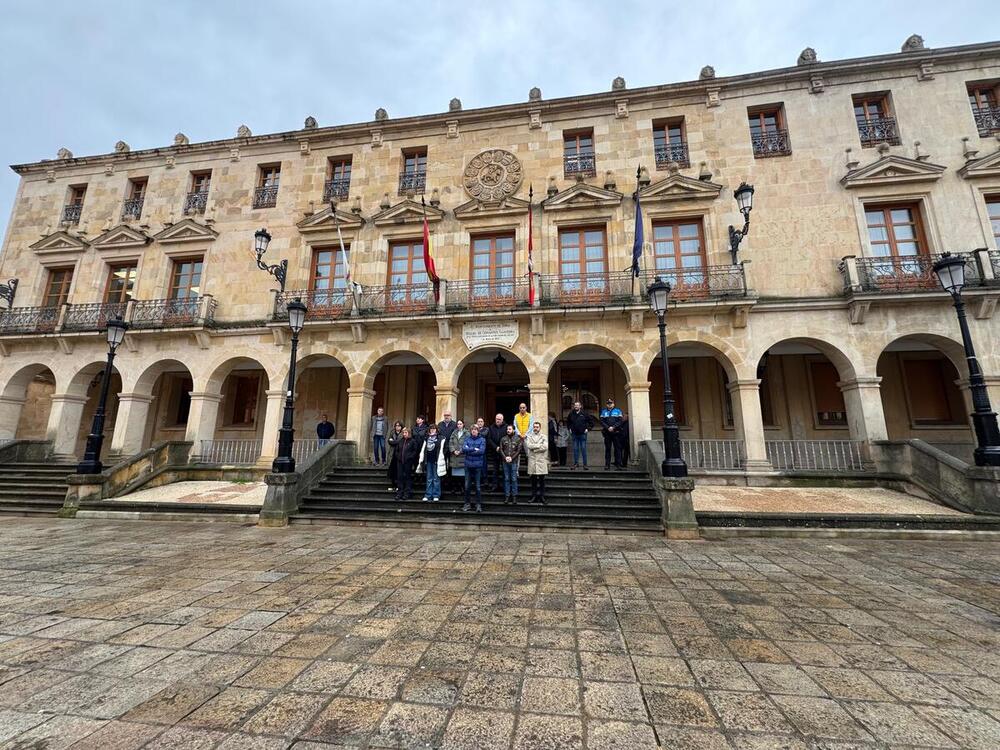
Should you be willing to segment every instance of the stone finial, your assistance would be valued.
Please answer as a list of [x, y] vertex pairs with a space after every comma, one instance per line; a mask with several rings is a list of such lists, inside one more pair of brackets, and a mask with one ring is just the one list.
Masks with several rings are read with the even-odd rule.
[[380, 203], [380, 208], [383, 210], [387, 210], [391, 205], [390, 197], [388, 192], [385, 192], [383, 198]]
[[968, 137], [962, 137], [963, 149], [963, 155], [967, 162], [976, 157], [978, 150], [973, 148]]
[[451, 99], [449, 103], [449, 112], [457, 112], [462, 110], [462, 103], [460, 99], [456, 97]]
[[432, 206], [436, 207], [440, 205], [440, 193], [438, 188], [434, 188], [432, 191], [431, 196], [429, 201]]
[[890, 151], [890, 144], [885, 141], [880, 141], [876, 146], [876, 151], [882, 156], [887, 155]]
[[853, 150], [850, 146], [845, 149], [845, 164], [848, 171], [852, 171], [858, 168], [860, 162], [853, 154]]
[[626, 84], [625, 80], [622, 76], [618, 76], [613, 80], [612, 85], [612, 91], [618, 91], [626, 89]]
[[252, 133], [248, 126], [244, 124], [238, 127], [237, 134], [237, 138], [248, 138], [252, 136]]
[[318, 126], [317, 120], [312, 116], [306, 116], [304, 123], [304, 129], [316, 129]]
[[926, 153], [921, 146], [921, 142], [919, 140], [915, 140], [913, 145], [914, 147], [914, 159], [918, 161], [927, 161], [929, 158], [929, 154]]
[[679, 162], [673, 160], [667, 163], [667, 170], [670, 175], [674, 175], [678, 174], [680, 170], [680, 166]]
[[130, 149], [129, 145], [125, 142], [120, 140], [115, 145], [115, 152], [120, 153], [129, 153]]
[[351, 209], [352, 213], [360, 215], [362, 209], [361, 205], [361, 201], [360, 197], [355, 197]]
[[386, 109], [379, 107], [375, 112], [375, 121], [385, 121], [389, 118]]
[[650, 184], [651, 180], [648, 169], [645, 166], [641, 166], [639, 172], [638, 179], [638, 183], [640, 187], [645, 187]]
[[607, 190], [616, 190], [616, 183], [613, 171], [607, 169], [605, 176], [603, 187]]
[[62, 160], [74, 158], [72, 153], [68, 148], [63, 147], [58, 150], [57, 154], [57, 158]]
[[814, 48], [807, 47], [799, 54], [797, 61], [797, 66], [802, 66], [812, 64], [818, 62], [817, 54]]
[[189, 139], [184, 133], [178, 132], [173, 139], [173, 144], [176, 146], [189, 144]]
[[913, 34], [906, 39], [901, 48], [901, 52], [911, 52], [924, 50], [925, 46], [923, 37], [917, 34]]
[[699, 164], [700, 168], [699, 175], [698, 179], [705, 182], [710, 182], [713, 176], [712, 171], [708, 167], [707, 162], [703, 161]]
[[701, 69], [699, 75], [699, 79], [702, 80], [714, 79], [716, 77], [716, 73], [714, 67], [707, 65]]
[[529, 92], [529, 102], [536, 102], [542, 100], [542, 93], [539, 87], [532, 87]]
[[547, 191], [547, 195], [550, 197], [555, 195], [559, 192], [558, 189], [556, 179], [554, 176], [550, 176], [548, 182]]

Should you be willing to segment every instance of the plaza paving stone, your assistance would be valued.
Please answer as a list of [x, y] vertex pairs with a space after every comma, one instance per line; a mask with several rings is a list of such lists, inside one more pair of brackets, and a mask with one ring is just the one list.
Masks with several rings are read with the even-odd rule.
[[138, 750], [142, 748], [207, 748], [223, 750], [327, 750], [353, 748], [443, 748], [449, 750], [640, 750], [644, 748], [765, 749], [927, 747], [1000, 748], [1000, 545], [994, 542], [776, 539], [676, 542], [649, 536], [501, 533], [346, 527], [267, 529], [230, 524], [2, 519], [0, 531], [0, 750]]

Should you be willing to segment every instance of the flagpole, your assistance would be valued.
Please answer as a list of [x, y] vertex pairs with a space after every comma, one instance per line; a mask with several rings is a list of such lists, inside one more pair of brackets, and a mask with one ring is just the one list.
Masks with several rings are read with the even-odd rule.
[[637, 166], [636, 181], [636, 189], [634, 195], [634, 200], [636, 204], [636, 214], [635, 218], [633, 256], [631, 267], [632, 287], [631, 292], [633, 299], [636, 294], [636, 282], [639, 270], [637, 261], [635, 257], [635, 249], [636, 243], [639, 243], [641, 235], [640, 228], [639, 189], [639, 182], [641, 175], [641, 165]]
[[527, 256], [528, 254], [528, 276], [529, 286], [528, 295], [529, 307], [533, 307], [535, 300], [535, 289], [533, 279], [534, 272], [533, 269], [533, 186], [529, 184], [529, 202], [528, 211], [529, 219]]
[[425, 196], [421, 193], [421, 200], [423, 224], [423, 242], [424, 248], [425, 270], [432, 282], [434, 293], [435, 305], [440, 304], [440, 286], [439, 279], [430, 254], [430, 245], [429, 226], [427, 221]]

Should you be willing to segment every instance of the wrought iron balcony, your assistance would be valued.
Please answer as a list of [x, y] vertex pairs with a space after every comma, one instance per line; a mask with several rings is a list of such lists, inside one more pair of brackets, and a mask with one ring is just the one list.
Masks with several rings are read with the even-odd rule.
[[321, 290], [298, 290], [281, 292], [275, 296], [275, 306], [272, 316], [273, 321], [288, 321], [287, 303], [299, 298], [308, 308], [308, 320], [333, 320], [349, 315], [352, 305], [351, 292], [346, 288]]
[[206, 209], [208, 197], [208, 191], [197, 191], [188, 193], [185, 199], [183, 213], [186, 215], [199, 214], [203, 214]]
[[271, 208], [276, 206], [279, 187], [277, 184], [270, 186], [257, 187], [254, 192], [253, 205], [253, 209]]
[[61, 313], [61, 306], [50, 306], [48, 307], [15, 307], [0, 312], [0, 335], [19, 334], [38, 334], [55, 332]]
[[426, 171], [417, 171], [413, 172], [402, 172], [399, 176], [399, 195], [405, 195], [411, 193], [422, 193], [425, 191], [426, 177]]
[[82, 204], [69, 204], [64, 206], [62, 220], [64, 224], [75, 225], [79, 224], [82, 211]]
[[342, 201], [347, 200], [349, 196], [350, 178], [344, 178], [332, 179], [325, 181], [323, 193], [323, 202], [328, 203], [331, 201]]
[[1000, 250], [991, 250], [987, 252], [993, 273], [994, 283], [1000, 284]]
[[755, 158], [763, 158], [783, 156], [792, 154], [788, 131], [783, 129], [776, 129], [751, 134], [752, 145]]
[[656, 146], [654, 150], [656, 169], [661, 170], [667, 169], [671, 163], [675, 163], [682, 168], [686, 168], [690, 166], [688, 146], [687, 141], [682, 141], [678, 143], [671, 143], [660, 146]]
[[98, 331], [106, 328], [108, 320], [119, 316], [126, 319], [127, 303], [89, 303], [87, 304], [70, 304], [66, 306], [66, 312], [61, 329], [65, 331]]
[[214, 324], [215, 300], [209, 297], [191, 297], [180, 299], [135, 300], [132, 303], [130, 320], [128, 321], [133, 329], [145, 329], [208, 326]]
[[991, 107], [982, 107], [972, 106], [974, 118], [980, 137], [987, 137], [994, 134], [1000, 133], [1000, 107], [995, 106]]
[[433, 286], [430, 282], [421, 284], [364, 287], [359, 294], [359, 315], [364, 316], [407, 315], [429, 314], [436, 311]]
[[594, 154], [582, 154], [573, 156], [564, 156], [564, 173], [566, 177], [574, 176], [592, 177], [596, 175], [596, 159]]
[[880, 143], [885, 142], [892, 146], [901, 144], [895, 117], [877, 117], [869, 119], [856, 119], [861, 143], [863, 147], [873, 147]]
[[529, 290], [528, 278], [461, 281], [448, 281], [446, 291], [446, 309], [450, 311], [501, 311], [519, 308], [528, 308]]
[[569, 307], [645, 304], [648, 286], [658, 277], [671, 285], [670, 301], [676, 303], [695, 302], [713, 299], [739, 298], [748, 296], [743, 265], [711, 266], [677, 270], [645, 271], [635, 279], [630, 271], [574, 275], [549, 275], [540, 277], [542, 286], [541, 305]]
[[[841, 263], [840, 269], [844, 277], [845, 289], [857, 293], [896, 294], [943, 291], [933, 270], [933, 264], [942, 256], [938, 255], [916, 255], [918, 256], [849, 258]], [[966, 288], [985, 287], [988, 282], [981, 270], [975, 253], [955, 253], [966, 258], [965, 274]], [[856, 269], [856, 278], [852, 278], [851, 262]]]
[[123, 203], [121, 218], [122, 221], [137, 220], [141, 217], [144, 201], [143, 197], [125, 199]]

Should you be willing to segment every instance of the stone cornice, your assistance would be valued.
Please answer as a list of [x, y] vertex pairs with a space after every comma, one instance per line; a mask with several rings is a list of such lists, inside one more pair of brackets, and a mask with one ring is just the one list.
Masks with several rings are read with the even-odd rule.
[[640, 102], [660, 99], [674, 102], [686, 95], [704, 98], [709, 90], [722, 91], [774, 83], [800, 83], [807, 87], [813, 76], [820, 75], [831, 85], [836, 84], [835, 77], [860, 72], [874, 72], [890, 70], [916, 70], [923, 63], [943, 64], [966, 61], [982, 61], [991, 57], [1000, 64], [1000, 41], [896, 53], [786, 67], [752, 73], [537, 101], [524, 102], [468, 110], [282, 132], [257, 136], [231, 138], [120, 153], [115, 152], [75, 158], [47, 160], [11, 165], [12, 170], [22, 175], [58, 168], [136, 162], [151, 158], [226, 151], [235, 148], [304, 142], [318, 147], [325, 140], [357, 138], [361, 141], [369, 141], [373, 130], [381, 131], [384, 137], [428, 127], [446, 132], [448, 121], [457, 120], [460, 126], [507, 117], [528, 119], [530, 111], [541, 111], [542, 118], [587, 107], [604, 106], [613, 114], [618, 100], [627, 99], [633, 107]]

